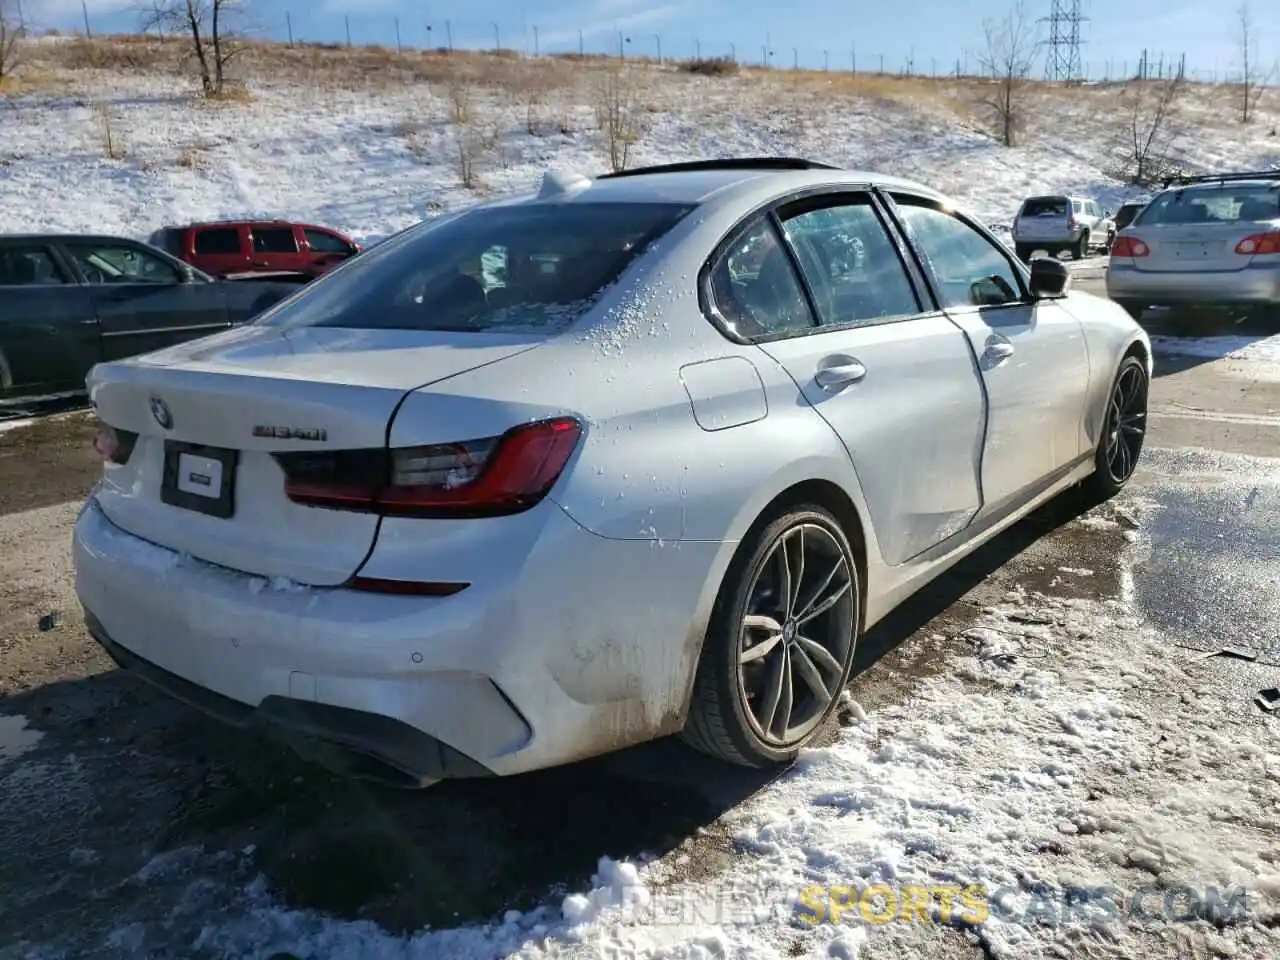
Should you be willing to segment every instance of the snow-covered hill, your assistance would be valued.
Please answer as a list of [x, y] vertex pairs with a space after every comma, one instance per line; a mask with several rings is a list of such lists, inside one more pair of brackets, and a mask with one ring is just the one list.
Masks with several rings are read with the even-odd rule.
[[[1019, 147], [1005, 148], [988, 134], [979, 81], [751, 70], [724, 77], [690, 75], [677, 65], [632, 64], [622, 76], [607, 61], [513, 60], [508, 58], [260, 48], [244, 61], [248, 95], [216, 104], [202, 100], [178, 61], [180, 48], [113, 41], [37, 43], [7, 100], [0, 95], [0, 230], [95, 230], [144, 237], [163, 222], [268, 214], [331, 225], [364, 240], [381, 238], [434, 212], [495, 192], [529, 187], [551, 165], [598, 173], [608, 166], [608, 143], [635, 134], [627, 162], [633, 165], [730, 154], [793, 154], [911, 176], [948, 192], [990, 222], [1008, 221], [1024, 195], [1044, 191], [1081, 191], [1111, 205], [1138, 192], [1116, 178], [1123, 167], [1132, 114], [1123, 85], [1031, 88]], [[1171, 126], [1172, 152], [1191, 168], [1216, 169], [1280, 165], [1280, 103], [1264, 97], [1254, 123], [1235, 122], [1237, 94], [1228, 88], [1191, 85]]]

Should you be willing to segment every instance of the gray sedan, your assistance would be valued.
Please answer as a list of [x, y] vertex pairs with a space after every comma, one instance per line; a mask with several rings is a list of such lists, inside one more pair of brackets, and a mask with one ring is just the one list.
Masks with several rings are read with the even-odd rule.
[[1117, 238], [1112, 250], [1106, 281], [1108, 295], [1137, 318], [1150, 306], [1218, 306], [1243, 308], [1271, 319], [1280, 319], [1280, 170], [1271, 174], [1243, 174], [1180, 180], [1158, 195]]
[[126, 238], [90, 235], [0, 235], [0, 408], [83, 394], [87, 372], [97, 362], [122, 359], [220, 331], [245, 321], [299, 288], [295, 282], [221, 282], [150, 246]]

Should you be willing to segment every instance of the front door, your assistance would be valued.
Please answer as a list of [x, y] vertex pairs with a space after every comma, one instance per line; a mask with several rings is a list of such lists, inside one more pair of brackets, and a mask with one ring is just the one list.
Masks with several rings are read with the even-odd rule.
[[965, 529], [980, 508], [978, 465], [983, 427], [983, 395], [964, 334], [941, 313], [924, 309], [900, 251], [869, 192], [842, 192], [796, 200], [777, 211], [783, 235], [769, 218], [757, 219], [717, 262], [711, 279], [716, 308], [789, 373], [805, 398], [843, 441], [857, 473], [877, 544], [886, 563], [898, 564]]
[[989, 409], [982, 465], [982, 485], [986, 514], [1000, 511], [1075, 462], [1087, 448], [1083, 430], [1089, 375], [1089, 359], [1082, 326], [1069, 312], [1053, 301], [1039, 301], [1030, 296], [1024, 276], [1004, 249], [963, 218], [934, 201], [910, 194], [891, 193], [895, 212], [924, 263], [947, 314], [968, 336], [986, 387]]
[[300, 232], [291, 224], [254, 224], [250, 226], [251, 266], [256, 271], [281, 271], [304, 272], [309, 268], [310, 255], [300, 242]]
[[103, 358], [109, 361], [141, 354], [222, 330], [229, 326], [228, 312], [218, 283], [188, 282], [175, 265], [142, 246], [124, 241], [106, 242], [66, 244], [68, 256], [90, 286], [101, 332]]

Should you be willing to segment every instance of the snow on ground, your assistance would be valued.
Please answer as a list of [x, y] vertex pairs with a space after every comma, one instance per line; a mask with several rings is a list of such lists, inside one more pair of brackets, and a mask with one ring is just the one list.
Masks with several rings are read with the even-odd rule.
[[[845, 703], [846, 725], [832, 746], [807, 751], [789, 774], [728, 815], [740, 852], [722, 876], [681, 882], [679, 862], [622, 863], [601, 859], [595, 887], [524, 915], [513, 912], [492, 926], [422, 932], [410, 938], [395, 937], [366, 922], [340, 922], [278, 907], [260, 880], [211, 912], [197, 947], [228, 958], [288, 953], [302, 958], [665, 958], [669, 960], [952, 956], [963, 938], [995, 958], [1280, 957], [1280, 868], [1276, 863], [1280, 762], [1271, 721], [1210, 683], [1205, 664], [1159, 635], [1121, 601], [1062, 600], [1016, 591], [988, 609], [961, 636], [966, 651], [942, 674], [925, 680], [909, 702], [867, 714], [852, 700]], [[115, 940], [141, 950], [148, 932], [139, 925], [119, 932]]]
[[1196, 338], [1152, 336], [1153, 349], [1164, 354], [1201, 358], [1247, 360], [1280, 365], [1280, 334], [1264, 337], [1234, 336], [1215, 336]]
[[[590, 71], [550, 92], [532, 81], [462, 94], [440, 82], [364, 86], [274, 75], [250, 77], [251, 102], [211, 104], [194, 97], [186, 80], [171, 75], [83, 70], [68, 74], [78, 93], [52, 99], [31, 95], [0, 99], [0, 230], [112, 231], [143, 238], [161, 224], [207, 218], [272, 215], [328, 224], [369, 242], [431, 215], [497, 192], [531, 188], [549, 166], [603, 172], [607, 155], [596, 117], [599, 94]], [[883, 78], [859, 79], [860, 86], [775, 72], [714, 79], [639, 68], [629, 115], [642, 129], [631, 151], [630, 165], [729, 154], [796, 154], [911, 176], [950, 193], [989, 223], [1007, 223], [1024, 195], [1050, 190], [1089, 192], [1111, 205], [1134, 193], [1114, 178], [1126, 116], [1117, 94], [1097, 87], [1036, 93], [1020, 147], [1003, 149], [983, 130], [970, 96], [941, 83]], [[1176, 147], [1189, 165], [1237, 167], [1267, 163], [1277, 150], [1269, 113], [1247, 128], [1221, 119], [1225, 94], [1203, 87], [1188, 100]], [[480, 179], [475, 191], [461, 187], [459, 157], [465, 150]], [[452, 119], [461, 108], [471, 117], [462, 125]]]

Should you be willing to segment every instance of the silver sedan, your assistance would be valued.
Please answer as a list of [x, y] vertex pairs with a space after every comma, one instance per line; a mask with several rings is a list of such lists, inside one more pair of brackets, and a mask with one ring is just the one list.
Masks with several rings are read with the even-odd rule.
[[1108, 295], [1138, 317], [1150, 306], [1218, 306], [1243, 308], [1280, 322], [1280, 170], [1271, 175], [1251, 174], [1183, 179], [1157, 195], [1126, 229], [1120, 232], [1112, 249], [1106, 282]]
[[502, 775], [556, 765], [678, 731], [701, 750], [739, 764], [766, 765], [793, 759], [832, 714], [863, 632], [964, 556], [1050, 498], [1080, 483], [1106, 498], [1130, 480], [1142, 449], [1151, 358], [1148, 337], [1120, 307], [1069, 288], [1065, 265], [1043, 257], [1028, 265], [943, 195], [910, 181], [794, 160], [711, 161], [595, 177], [549, 174], [540, 191], [421, 224], [353, 259], [245, 327], [162, 352], [97, 366], [88, 383], [104, 430], [95, 443], [106, 469], [75, 526], [76, 585], [91, 632], [118, 662], [160, 687], [239, 727], [267, 724], [308, 755], [350, 774], [418, 786], [446, 777]]

